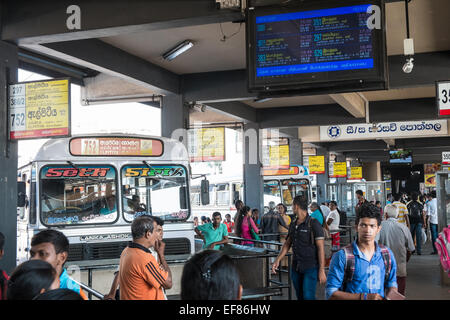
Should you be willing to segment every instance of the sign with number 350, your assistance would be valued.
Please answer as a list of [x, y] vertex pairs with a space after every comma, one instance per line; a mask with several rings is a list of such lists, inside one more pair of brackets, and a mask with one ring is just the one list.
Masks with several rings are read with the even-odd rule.
[[450, 115], [450, 81], [441, 81], [443, 82], [438, 82], [436, 83], [437, 95], [438, 112], [438, 116], [441, 116]]

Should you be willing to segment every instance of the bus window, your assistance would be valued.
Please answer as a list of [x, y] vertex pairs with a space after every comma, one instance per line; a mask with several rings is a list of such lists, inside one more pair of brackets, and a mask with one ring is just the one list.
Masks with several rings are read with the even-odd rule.
[[264, 181], [264, 206], [268, 206], [270, 202], [274, 201], [276, 205], [277, 204], [281, 202], [281, 196], [279, 182], [278, 180], [270, 180], [268, 181]]
[[[185, 221], [189, 216], [189, 209], [182, 209], [185, 205], [180, 203], [183, 197], [180, 197], [180, 187], [187, 192], [187, 186], [186, 171], [184, 167], [175, 165], [167, 165], [163, 166], [159, 165], [150, 166], [140, 165], [127, 165], [122, 168], [122, 187], [123, 193], [122, 202], [124, 210], [124, 217], [126, 221], [131, 222], [134, 218], [144, 214], [157, 216], [166, 221]], [[189, 194], [186, 194], [185, 200]]]
[[116, 171], [114, 167], [110, 166], [100, 166], [96, 165], [88, 166], [84, 165], [70, 166], [65, 165], [57, 166], [54, 165], [50, 166], [45, 166], [41, 171], [41, 222], [47, 226], [64, 225], [97, 224], [114, 223], [118, 217], [117, 211], [116, 186]]
[[220, 206], [228, 206], [230, 203], [230, 199], [229, 184], [227, 183], [223, 183], [225, 184], [218, 184], [216, 185], [217, 201], [217, 205]]
[[307, 179], [286, 179], [282, 181], [282, 185], [283, 203], [288, 206], [291, 206], [294, 198], [297, 196], [304, 196], [308, 202], [309, 200], [308, 191], [309, 183]]

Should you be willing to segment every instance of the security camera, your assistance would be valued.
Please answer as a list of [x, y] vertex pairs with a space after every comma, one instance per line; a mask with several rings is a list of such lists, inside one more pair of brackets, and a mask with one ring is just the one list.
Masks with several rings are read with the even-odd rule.
[[415, 58], [408, 58], [407, 57], [406, 62], [403, 66], [403, 68], [402, 68], [404, 73], [411, 73], [413, 69], [414, 65], [413, 63], [414, 59]]

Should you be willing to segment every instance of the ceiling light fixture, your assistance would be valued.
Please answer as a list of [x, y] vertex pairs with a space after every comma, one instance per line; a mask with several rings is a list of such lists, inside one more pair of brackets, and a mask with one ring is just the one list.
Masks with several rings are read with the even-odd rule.
[[162, 57], [166, 60], [170, 61], [194, 46], [194, 43], [190, 40], [186, 40], [176, 45], [176, 46], [165, 53], [164, 53]]

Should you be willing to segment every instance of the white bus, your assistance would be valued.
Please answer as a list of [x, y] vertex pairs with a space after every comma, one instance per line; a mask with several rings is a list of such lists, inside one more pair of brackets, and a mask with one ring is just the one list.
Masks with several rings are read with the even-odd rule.
[[[193, 216], [198, 217], [205, 216], [211, 218], [213, 212], [217, 211], [221, 213], [223, 218], [228, 212], [233, 218], [236, 211], [234, 204], [236, 200], [241, 200], [245, 202], [243, 191], [244, 185], [242, 176], [229, 176], [220, 175], [212, 177], [208, 177], [209, 183], [209, 198], [210, 200], [208, 205], [202, 205], [200, 197], [201, 193], [200, 180], [193, 180], [191, 190], [191, 203]], [[312, 200], [310, 177], [306, 167], [297, 165], [293, 165], [288, 169], [276, 169], [278, 170], [265, 169], [262, 171], [264, 175], [264, 206], [269, 206], [269, 202], [273, 201], [276, 205], [283, 202], [288, 208], [288, 214], [292, 214], [292, 201], [295, 196], [300, 195], [305, 196], [310, 203]]]
[[18, 207], [18, 225], [17, 264], [29, 258], [30, 241], [33, 235], [47, 228], [57, 229], [67, 236], [70, 243], [68, 262], [94, 262], [97, 266], [118, 258], [131, 239], [130, 224], [136, 216], [147, 214], [159, 217], [165, 221], [164, 228], [165, 253], [168, 260], [186, 258], [195, 252], [194, 234], [189, 199], [189, 161], [186, 149], [180, 142], [170, 139], [157, 137], [129, 136], [115, 134], [106, 136], [94, 135], [48, 140], [40, 149], [32, 162], [20, 168], [18, 174], [19, 190], [25, 191], [20, 196], [23, 206]]

